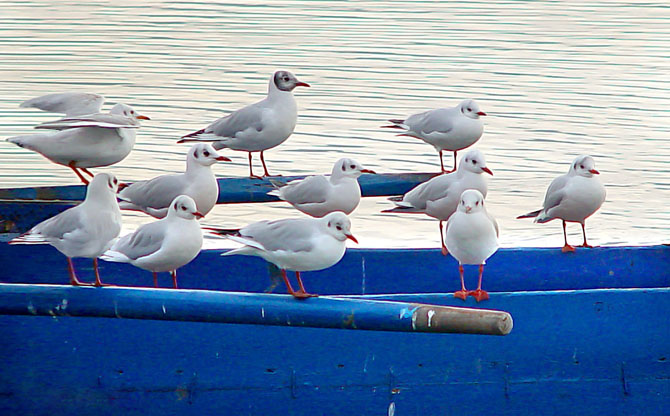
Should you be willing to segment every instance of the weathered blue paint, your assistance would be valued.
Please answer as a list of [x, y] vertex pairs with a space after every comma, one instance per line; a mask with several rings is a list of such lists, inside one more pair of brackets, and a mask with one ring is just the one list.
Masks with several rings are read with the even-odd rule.
[[[3, 345], [0, 349], [0, 414], [193, 415], [225, 414], [246, 415], [310, 415], [385, 414], [392, 404], [396, 415], [434, 414], [483, 415], [551, 414], [568, 415], [639, 414], [666, 415], [670, 386], [670, 346], [665, 315], [670, 307], [670, 290], [666, 288], [506, 293], [493, 293], [486, 306], [510, 311], [515, 319], [515, 329], [506, 337], [339, 330], [266, 326], [93, 318], [0, 316]], [[442, 295], [387, 295], [392, 299], [459, 305], [461, 301]]]
[[[599, 288], [670, 287], [670, 245], [638, 247], [602, 247], [590, 249], [580, 249], [575, 253], [562, 253], [560, 248], [503, 248], [488, 260], [484, 273], [483, 288], [494, 292], [592, 289]], [[323, 271], [302, 273], [308, 291], [325, 295], [452, 292], [460, 288], [457, 263], [451, 256], [442, 256], [438, 249], [348, 249], [341, 262]], [[178, 271], [180, 288], [254, 292], [273, 291], [277, 293], [287, 293], [284, 285], [263, 259], [244, 256], [220, 256], [221, 250], [205, 250], [195, 260]], [[3, 266], [0, 282], [67, 284], [68, 276], [65, 258], [50, 246], [25, 246], [0, 243], [0, 262]], [[100, 267], [103, 282], [131, 286], [153, 286], [151, 273], [127, 264], [101, 262]], [[85, 259], [75, 259], [78, 275], [82, 281], [93, 281], [92, 261]], [[477, 286], [477, 266], [466, 266], [466, 282], [469, 289]], [[171, 283], [168, 273], [159, 276], [159, 284], [168, 288]], [[475, 302], [470, 298], [468, 304]]]
[[[86, 188], [82, 185], [43, 187], [29, 188], [12, 188], [0, 189], [0, 232], [25, 232], [40, 221], [55, 215], [83, 200], [85, 196]], [[269, 178], [258, 179], [231, 177], [218, 178], [219, 192], [218, 204], [229, 203], [265, 202], [279, 200], [274, 196], [266, 194], [274, 188]], [[359, 179], [363, 196], [383, 196], [403, 194], [420, 183], [427, 180], [436, 175], [435, 173], [406, 173], [402, 174], [364, 174]], [[286, 177], [271, 177], [273, 181], [284, 183], [296, 179], [304, 178], [304, 176], [288, 176]]]
[[322, 297], [296, 300], [289, 295], [261, 294], [195, 290], [144, 289], [112, 287], [79, 287], [56, 285], [15, 284], [0, 284], [0, 315], [21, 315], [160, 320], [306, 327], [407, 332], [462, 333], [505, 335], [512, 330], [512, 318], [505, 312], [398, 302], [345, 298]]

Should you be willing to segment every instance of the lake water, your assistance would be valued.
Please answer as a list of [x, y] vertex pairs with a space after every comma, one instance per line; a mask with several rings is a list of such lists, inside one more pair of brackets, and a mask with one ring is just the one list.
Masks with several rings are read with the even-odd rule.
[[[106, 95], [108, 103], [125, 102], [152, 118], [141, 127], [133, 153], [119, 165], [94, 171], [112, 171], [125, 181], [139, 180], [183, 169], [185, 146], [175, 140], [236, 109], [263, 98], [269, 77], [277, 69], [288, 69], [313, 87], [295, 90], [300, 113], [295, 133], [283, 145], [265, 153], [271, 173], [293, 174], [327, 173], [336, 159], [346, 154], [378, 172], [438, 171], [438, 158], [432, 147], [414, 139], [399, 137], [378, 127], [386, 120], [437, 107], [453, 106], [465, 97], [475, 98], [486, 113], [485, 132], [476, 147], [483, 151], [495, 176], [491, 178], [487, 207], [500, 223], [503, 246], [561, 246], [562, 236], [559, 221], [541, 225], [513, 218], [540, 206], [550, 180], [566, 171], [576, 154], [593, 154], [609, 195], [601, 210], [586, 222], [592, 244], [666, 243], [670, 212], [667, 208], [670, 183], [670, 9], [665, 2], [605, 2], [559, 1], [383, 2], [309, 1], [224, 3], [197, 1], [8, 1], [2, 2], [0, 21], [0, 138], [30, 133], [34, 124], [53, 119], [54, 115], [17, 107], [22, 101], [42, 94], [65, 91], [90, 91]], [[439, 247], [437, 223], [428, 217], [379, 214], [393, 205], [383, 198], [369, 198], [352, 215], [353, 231], [364, 247]], [[37, 154], [0, 141], [0, 187], [76, 184], [77, 180], [69, 169], [52, 164]], [[284, 203], [219, 205], [202, 223], [235, 228], [256, 220], [301, 215]], [[214, 166], [218, 175], [243, 176], [248, 174], [246, 153], [222, 151], [234, 161]], [[127, 231], [151, 219], [147, 216], [130, 213], [123, 216]], [[570, 225], [571, 242], [581, 242], [580, 226]]]

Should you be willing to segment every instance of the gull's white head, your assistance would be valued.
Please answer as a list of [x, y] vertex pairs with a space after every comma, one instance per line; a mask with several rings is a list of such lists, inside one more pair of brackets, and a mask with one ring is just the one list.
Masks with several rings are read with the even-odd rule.
[[351, 234], [351, 222], [347, 216], [347, 215], [339, 211], [330, 213], [321, 219], [326, 225], [327, 229], [327, 232], [339, 241], [344, 241], [348, 239], [358, 243], [357, 239]]
[[461, 113], [470, 118], [477, 119], [481, 116], [486, 116], [487, 114], [480, 110], [479, 106], [474, 100], [470, 99], [466, 99], [459, 104], [459, 106]]
[[486, 161], [483, 153], [476, 149], [472, 149], [467, 152], [461, 159], [457, 169], [461, 169], [478, 174], [480, 174], [484, 172], [493, 175], [492, 171], [486, 166]]
[[332, 177], [336, 178], [345, 177], [356, 178], [360, 177], [362, 173], [368, 173], [375, 174], [375, 172], [371, 170], [363, 168], [363, 166], [355, 160], [347, 158], [342, 158], [337, 161], [334, 166], [332, 172]]
[[180, 195], [173, 200], [171, 204], [168, 212], [168, 216], [176, 216], [188, 220], [204, 218], [204, 215], [198, 212], [196, 204], [194, 200], [190, 197], [186, 195]]
[[291, 73], [287, 71], [278, 71], [274, 73], [272, 81], [278, 90], [282, 91], [289, 92], [293, 90], [296, 86], [310, 87], [310, 85], [306, 83], [300, 81]]
[[586, 155], [581, 155], [575, 158], [570, 168], [570, 172], [574, 172], [574, 174], [581, 176], [587, 177], [591, 177], [595, 174], [599, 174], [599, 171], [595, 169], [595, 163], [594, 159], [590, 156]]
[[146, 116], [139, 114], [128, 105], [122, 103], [118, 103], [110, 110], [110, 114], [117, 114], [122, 115], [131, 119], [139, 124], [139, 120], [150, 120], [150, 118]]
[[197, 143], [190, 148], [187, 157], [187, 163], [196, 163], [203, 166], [210, 166], [219, 161], [231, 161], [230, 159], [219, 154], [216, 151], [210, 144], [206, 143]]
[[463, 192], [461, 196], [459, 205], [458, 210], [467, 214], [475, 213], [484, 210], [484, 198], [482, 194], [478, 190], [472, 189], [468, 189]]
[[120, 188], [127, 186], [120, 182], [113, 174], [107, 173], [98, 173], [93, 178], [88, 186], [87, 191], [87, 199], [90, 194], [105, 195], [116, 195]]

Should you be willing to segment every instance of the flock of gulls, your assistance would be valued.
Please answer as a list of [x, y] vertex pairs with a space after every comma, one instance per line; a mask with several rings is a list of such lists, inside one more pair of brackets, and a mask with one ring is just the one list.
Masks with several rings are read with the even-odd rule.
[[[50, 244], [67, 257], [71, 285], [103, 286], [98, 269], [98, 260], [127, 263], [152, 272], [157, 287], [157, 272], [171, 272], [174, 287], [178, 287], [176, 270], [194, 259], [203, 247], [203, 229], [197, 221], [212, 210], [218, 197], [218, 183], [211, 169], [214, 163], [231, 160], [216, 151], [229, 149], [248, 153], [250, 177], [255, 178], [252, 165], [252, 153], [259, 153], [265, 177], [270, 176], [262, 153], [281, 144], [293, 133], [297, 119], [297, 105], [292, 93], [296, 87], [310, 87], [288, 71], [277, 71], [270, 79], [267, 97], [223, 117], [203, 129], [184, 136], [178, 143], [195, 142], [186, 154], [186, 169], [183, 173], [159, 176], [150, 180], [125, 184], [109, 173], [92, 174], [89, 169], [118, 163], [132, 151], [141, 120], [150, 120], [126, 104], [117, 104], [107, 113], [101, 112], [105, 97], [89, 93], [61, 93], [45, 95], [23, 102], [21, 106], [64, 114], [64, 118], [35, 126], [48, 132], [8, 138], [8, 142], [39, 153], [54, 163], [69, 167], [88, 188], [82, 203], [40, 223], [24, 234], [11, 240], [10, 244]], [[474, 100], [466, 99], [453, 108], [441, 108], [412, 115], [405, 119], [391, 119], [387, 128], [432, 145], [440, 155], [441, 174], [417, 186], [404, 195], [389, 198], [396, 206], [383, 212], [404, 213], [422, 213], [438, 220], [444, 256], [450, 254], [458, 260], [462, 287], [453, 295], [464, 300], [472, 295], [478, 302], [489, 298], [481, 287], [484, 263], [498, 248], [498, 224], [486, 209], [487, 175], [493, 175], [481, 151], [468, 149], [457, 164], [457, 152], [472, 146], [483, 134], [483, 112]], [[233, 240], [242, 246], [221, 255], [249, 255], [262, 257], [280, 269], [289, 293], [298, 299], [317, 296], [306, 291], [300, 273], [330, 268], [344, 256], [346, 239], [358, 242], [351, 232], [349, 216], [359, 204], [361, 195], [358, 179], [364, 173], [375, 174], [354, 160], [343, 158], [335, 162], [330, 176], [311, 176], [283, 184], [272, 181], [276, 188], [269, 192], [309, 216], [301, 218], [259, 221], [235, 230], [204, 227], [207, 231]], [[598, 179], [593, 157], [583, 155], [574, 159], [567, 173], [554, 179], [547, 190], [542, 208], [517, 218], [534, 218], [539, 224], [556, 219], [562, 220], [565, 253], [576, 249], [567, 243], [566, 222], [580, 222], [584, 237], [582, 247], [588, 247], [584, 221], [600, 208], [605, 199], [605, 188]], [[141, 226], [134, 232], [119, 238], [122, 221], [121, 209], [140, 211], [159, 219]], [[72, 261], [75, 256], [94, 259], [95, 283], [84, 283], [77, 279]], [[479, 265], [478, 289], [469, 291], [465, 288], [463, 265]], [[445, 151], [454, 153], [453, 170], [446, 170], [442, 159]], [[294, 289], [285, 273], [295, 271], [298, 289]]]

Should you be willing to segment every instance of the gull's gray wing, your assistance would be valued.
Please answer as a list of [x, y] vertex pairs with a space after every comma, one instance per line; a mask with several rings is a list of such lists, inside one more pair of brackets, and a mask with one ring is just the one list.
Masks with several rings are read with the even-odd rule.
[[131, 118], [118, 114], [108, 114], [98, 113], [75, 117], [68, 117], [50, 122], [43, 123], [35, 127], [38, 129], [52, 129], [59, 130], [83, 127], [93, 127], [114, 129], [123, 128], [139, 128], [140, 124]]
[[138, 258], [150, 255], [158, 251], [161, 247], [163, 242], [165, 231], [165, 226], [162, 220], [146, 224], [138, 228], [134, 233], [124, 236], [115, 243], [111, 250], [119, 252], [123, 254], [132, 260], [137, 260]]
[[328, 190], [330, 186], [330, 182], [326, 177], [318, 175], [320, 176], [311, 176], [301, 180], [291, 181], [281, 188], [281, 194], [283, 199], [293, 204], [322, 203], [326, 201], [328, 194]]
[[239, 231], [242, 237], [249, 238], [261, 244], [267, 251], [288, 250], [295, 252], [306, 251], [310, 251], [314, 248], [311, 239], [315, 231], [316, 220], [312, 219], [300, 218], [302, 219], [285, 219], [270, 221], [263, 221], [251, 224]]
[[26, 108], [36, 108], [47, 112], [62, 113], [69, 117], [97, 113], [100, 111], [101, 107], [104, 102], [105, 98], [97, 94], [89, 93], [83, 93], [69, 92], [67, 93], [58, 93], [45, 95], [28, 100], [22, 103], [19, 107]]
[[439, 175], [419, 185], [407, 193], [403, 199], [405, 201], [410, 203], [414, 207], [422, 209], [425, 209], [427, 201], [435, 201], [448, 196], [449, 188], [454, 181], [454, 178], [450, 175]]
[[264, 128], [262, 121], [263, 111], [263, 107], [256, 103], [243, 108], [232, 113], [224, 117], [219, 119], [204, 129], [204, 133], [211, 133], [221, 137], [234, 137], [239, 133], [251, 128], [260, 131]]
[[79, 229], [83, 228], [82, 219], [79, 210], [72, 208], [62, 212], [57, 215], [42, 222], [33, 227], [27, 234], [39, 234], [46, 238], [62, 239], [65, 234], [71, 233]]
[[185, 186], [183, 179], [183, 175], [178, 174], [172, 175], [162, 175], [147, 181], [136, 182], [125, 188], [119, 194], [119, 199], [130, 202], [140, 207], [147, 208], [167, 208], [175, 198], [183, 193]]
[[407, 119], [406, 123], [414, 132], [429, 134], [434, 132], [445, 133], [453, 130], [452, 111], [443, 108], [429, 111], [412, 116]]
[[546, 213], [550, 209], [559, 205], [565, 194], [564, 190], [569, 180], [569, 175], [563, 175], [554, 179], [551, 183], [546, 193], [543, 205], [543, 209]]

